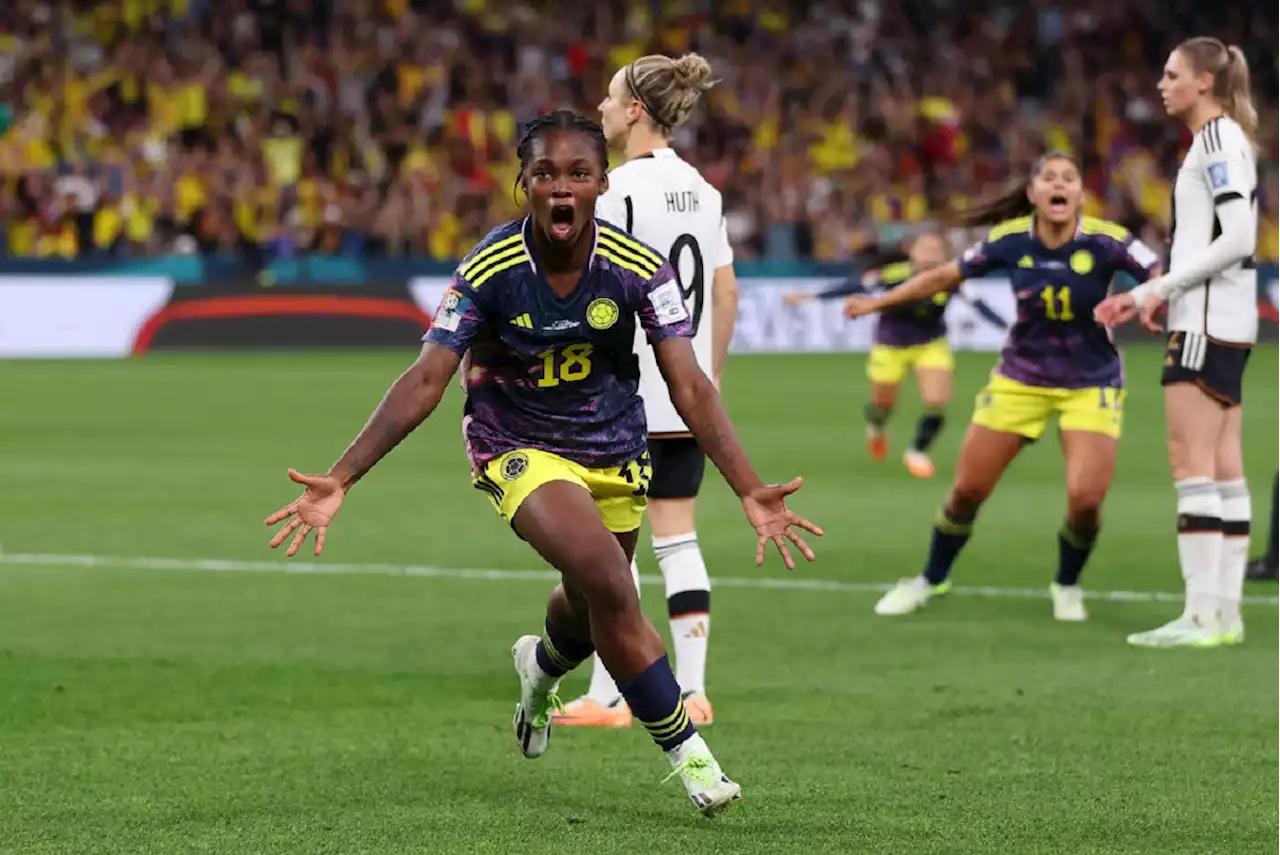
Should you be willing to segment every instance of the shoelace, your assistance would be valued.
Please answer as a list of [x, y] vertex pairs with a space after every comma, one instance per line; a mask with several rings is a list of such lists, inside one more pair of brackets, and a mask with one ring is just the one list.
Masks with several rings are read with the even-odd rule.
[[556, 692], [548, 692], [532, 717], [531, 724], [534, 729], [546, 729], [550, 724], [550, 720], [554, 712], [565, 713], [565, 706]]
[[689, 777], [702, 786], [711, 787], [716, 783], [711, 762], [707, 757], [694, 755], [688, 758], [674, 768], [661, 782], [664, 783], [678, 776]]

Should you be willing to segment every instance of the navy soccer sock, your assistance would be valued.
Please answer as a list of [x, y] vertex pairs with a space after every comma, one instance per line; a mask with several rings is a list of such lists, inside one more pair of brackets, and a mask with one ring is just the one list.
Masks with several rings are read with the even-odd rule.
[[593, 654], [594, 648], [592, 644], [570, 638], [558, 630], [547, 619], [543, 635], [536, 648], [536, 657], [539, 667], [550, 677], [559, 678], [571, 671]]
[[920, 452], [927, 452], [939, 433], [944, 423], [944, 414], [939, 411], [928, 411], [919, 419], [913, 445], [913, 449]]
[[1096, 540], [1096, 532], [1090, 534], [1074, 532], [1065, 522], [1058, 534], [1059, 558], [1058, 570], [1055, 580], [1058, 585], [1073, 586], [1078, 584], [1082, 572]]
[[936, 586], [941, 584], [949, 578], [952, 566], [961, 550], [970, 538], [975, 517], [964, 517], [952, 514], [944, 507], [939, 513], [933, 530], [930, 549], [923, 575], [930, 584]]
[[632, 713], [644, 726], [654, 741], [665, 751], [672, 750], [697, 733], [688, 715], [681, 697], [680, 688], [672, 673], [667, 656], [663, 655], [637, 676], [619, 683], [619, 689], [626, 700]]
[[868, 424], [877, 429], [882, 429], [889, 418], [892, 412], [891, 408], [881, 407], [869, 402], [864, 409], [865, 418]]

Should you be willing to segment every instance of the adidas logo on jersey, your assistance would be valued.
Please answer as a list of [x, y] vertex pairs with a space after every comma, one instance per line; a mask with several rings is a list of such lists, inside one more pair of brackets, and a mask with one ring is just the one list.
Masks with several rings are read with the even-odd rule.
[[522, 329], [533, 329], [531, 317], [528, 313], [524, 313], [516, 317], [510, 319], [510, 323], [515, 326]]

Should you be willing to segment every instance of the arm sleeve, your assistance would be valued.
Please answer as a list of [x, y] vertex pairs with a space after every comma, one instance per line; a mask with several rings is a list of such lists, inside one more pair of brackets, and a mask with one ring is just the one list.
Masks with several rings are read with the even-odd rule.
[[624, 231], [630, 232], [633, 225], [628, 213], [629, 198], [625, 196], [620, 189], [616, 189], [612, 187], [596, 200], [595, 216]]
[[862, 275], [855, 273], [839, 283], [817, 293], [817, 299], [830, 299], [860, 293], [867, 293], [868, 289], [862, 282]]
[[455, 273], [442, 299], [429, 329], [423, 338], [424, 342], [436, 344], [447, 348], [460, 356], [464, 355], [485, 320], [486, 313], [481, 292], [465, 280], [460, 273]]
[[734, 253], [728, 236], [726, 219], [722, 216], [720, 222], [718, 237], [716, 244], [716, 253], [715, 262], [712, 266], [712, 271], [734, 264]]
[[963, 253], [958, 262], [959, 270], [963, 279], [970, 279], [982, 277], [1004, 266], [1001, 256], [999, 241], [985, 240], [975, 244]]
[[1140, 283], [1148, 281], [1159, 266], [1159, 257], [1142, 241], [1131, 235], [1128, 239], [1120, 244], [1117, 262], [1117, 268], [1131, 276]]
[[1217, 136], [1212, 144], [1205, 137], [1198, 143], [1207, 147], [1201, 158], [1202, 177], [1213, 198], [1212, 204], [1222, 232], [1202, 252], [1148, 284], [1134, 290], [1135, 298], [1140, 301], [1153, 290], [1165, 300], [1202, 283], [1252, 255], [1256, 247], [1256, 226], [1252, 209], [1254, 180], [1256, 173], [1247, 138], [1237, 131], [1225, 146]]
[[637, 285], [638, 295], [633, 308], [651, 346], [672, 337], [693, 337], [692, 320], [687, 308], [682, 291], [668, 262], [664, 263], [654, 276], [647, 280], [639, 280]]

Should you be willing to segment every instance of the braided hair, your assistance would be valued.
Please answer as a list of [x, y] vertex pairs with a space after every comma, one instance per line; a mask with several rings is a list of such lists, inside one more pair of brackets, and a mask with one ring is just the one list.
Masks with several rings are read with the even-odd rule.
[[537, 139], [554, 132], [576, 132], [587, 136], [593, 144], [603, 173], [608, 170], [609, 158], [606, 138], [601, 125], [582, 115], [568, 109], [559, 109], [538, 116], [528, 123], [516, 149], [521, 167], [520, 173], [516, 176], [513, 188], [513, 198], [516, 191], [522, 188], [524, 173], [528, 166], [533, 144]]

